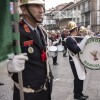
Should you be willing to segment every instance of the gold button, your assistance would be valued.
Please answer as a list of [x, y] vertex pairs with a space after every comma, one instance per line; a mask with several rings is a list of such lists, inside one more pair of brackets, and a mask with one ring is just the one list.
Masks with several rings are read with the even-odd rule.
[[27, 87], [30, 88], [30, 86]]

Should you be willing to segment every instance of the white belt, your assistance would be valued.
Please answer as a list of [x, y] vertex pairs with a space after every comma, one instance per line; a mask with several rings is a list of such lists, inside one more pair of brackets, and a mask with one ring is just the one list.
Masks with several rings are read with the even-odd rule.
[[[44, 84], [43, 88], [41, 85], [41, 88], [37, 90], [30, 88], [23, 87], [23, 92], [28, 93], [32, 93], [39, 92], [43, 90], [47, 90], [46, 86]], [[20, 87], [18, 83], [14, 82], [16, 87], [19, 89], [20, 89]]]

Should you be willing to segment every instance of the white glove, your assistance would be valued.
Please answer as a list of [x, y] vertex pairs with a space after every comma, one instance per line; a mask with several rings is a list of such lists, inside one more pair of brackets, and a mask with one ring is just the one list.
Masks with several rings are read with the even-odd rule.
[[54, 45], [58, 43], [58, 41], [54, 41], [53, 44]]
[[83, 50], [88, 39], [91, 38], [89, 35], [86, 35], [84, 38], [78, 45], [82, 52], [82, 50]]
[[18, 55], [13, 56], [13, 59], [8, 61], [8, 71], [11, 72], [19, 72], [23, 70], [24, 70], [25, 66], [25, 61], [28, 60], [27, 53], [23, 53]]
[[66, 39], [68, 38], [64, 38], [65, 43], [66, 41]]

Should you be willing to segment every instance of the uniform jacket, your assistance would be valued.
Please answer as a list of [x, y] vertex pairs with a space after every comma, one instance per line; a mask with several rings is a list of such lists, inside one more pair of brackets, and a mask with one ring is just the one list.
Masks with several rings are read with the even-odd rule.
[[69, 61], [73, 61], [78, 75], [78, 77], [80, 80], [84, 80], [85, 78], [85, 74], [84, 65], [83, 67], [79, 60], [78, 55], [78, 54], [81, 50], [77, 45], [77, 41], [73, 38], [72, 37], [68, 37], [66, 41], [66, 44], [68, 48], [69, 52]]
[[73, 38], [72, 37], [68, 37], [66, 41], [66, 44], [69, 50], [75, 54], [79, 53], [81, 50], [77, 45], [77, 41]]
[[49, 37], [49, 38], [52, 42], [53, 45], [53, 42], [57, 41], [57, 43], [52, 46], [58, 46], [60, 43], [60, 39], [59, 41], [58, 37], [51, 37], [53, 36]]
[[[44, 84], [47, 76], [47, 72], [46, 61], [43, 62], [41, 59], [41, 55], [43, 50], [45, 53], [46, 49], [46, 44], [47, 46], [45, 39], [46, 41], [47, 36], [43, 30], [38, 26], [37, 28], [40, 33], [40, 36], [41, 40], [38, 39], [36, 35], [37, 34], [32, 31], [34, 30], [31, 30], [29, 26], [22, 20], [19, 24], [20, 38], [20, 42], [22, 53], [27, 53], [28, 55], [29, 60], [27, 62], [26, 60], [25, 67], [25, 68], [22, 73], [23, 77], [23, 86], [26, 87], [30, 86], [32, 88], [39, 87]], [[18, 82], [18, 76], [17, 74], [13, 74], [13, 76], [12, 77], [15, 82]], [[29, 47], [33, 48], [33, 53], [30, 53], [28, 49], [29, 49]], [[41, 44], [42, 42], [42, 46]]]
[[66, 43], [65, 43], [64, 39], [67, 38], [67, 33], [65, 36], [64, 32], [61, 36], [62, 40], [62, 44], [65, 48], [66, 47]]

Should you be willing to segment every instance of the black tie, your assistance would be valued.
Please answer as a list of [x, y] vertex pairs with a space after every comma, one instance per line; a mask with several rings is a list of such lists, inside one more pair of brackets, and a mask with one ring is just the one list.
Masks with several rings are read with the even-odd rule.
[[40, 35], [35, 29], [34, 32], [39, 40], [40, 40]]
[[38, 40], [42, 47], [42, 43], [39, 32], [38, 33], [35, 29], [34, 32]]

